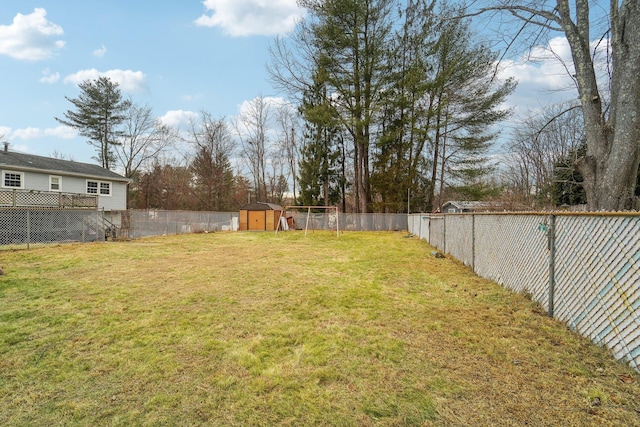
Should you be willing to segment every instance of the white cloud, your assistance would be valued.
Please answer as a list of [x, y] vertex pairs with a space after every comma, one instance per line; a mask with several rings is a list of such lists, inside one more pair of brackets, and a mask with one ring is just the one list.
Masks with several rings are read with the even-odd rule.
[[11, 134], [12, 130], [10, 127], [2, 126], [0, 126], [0, 140], [7, 140], [9, 135]]
[[103, 43], [101, 47], [93, 51], [93, 55], [97, 57], [102, 57], [106, 54], [107, 50]]
[[296, 0], [204, 0], [203, 5], [212, 14], [204, 14], [194, 21], [196, 25], [208, 27], [219, 27], [227, 34], [231, 36], [273, 35], [286, 33], [291, 30], [299, 19], [303, 17], [303, 10], [297, 6]]
[[52, 74], [51, 69], [47, 68], [42, 71], [42, 76], [39, 81], [42, 83], [47, 83], [52, 84], [58, 82], [60, 78], [60, 74], [56, 72]]
[[[284, 105], [289, 105], [290, 103], [285, 99], [281, 97], [262, 97], [262, 99], [267, 108], [272, 112], [270, 113], [275, 113], [276, 109]], [[238, 107], [240, 115], [245, 114], [249, 114], [255, 109], [254, 105], [259, 102], [259, 97], [242, 102]]]
[[28, 127], [29, 128], [17, 129], [12, 133], [12, 139], [29, 140], [42, 138], [44, 135], [44, 131], [38, 128]]
[[77, 132], [72, 128], [63, 125], [51, 128], [42, 129], [33, 127], [29, 127], [21, 129], [17, 129], [9, 132], [7, 139], [31, 140], [52, 137], [58, 139], [70, 140], [77, 136]]
[[94, 80], [100, 77], [104, 76], [119, 84], [120, 90], [127, 92], [142, 92], [147, 91], [147, 77], [142, 71], [123, 70], [117, 69], [101, 72], [95, 69], [85, 69], [64, 78], [64, 83], [70, 83], [79, 84], [87, 80]]
[[[262, 97], [267, 116], [266, 131], [267, 139], [272, 142], [277, 140], [281, 131], [280, 126], [276, 121], [277, 113], [278, 109], [284, 107], [290, 107], [291, 105], [287, 100], [281, 97]], [[249, 134], [253, 131], [248, 127], [248, 123], [253, 121], [256, 113], [256, 109], [260, 107], [260, 97], [245, 101], [238, 106], [238, 115], [232, 120], [237, 128], [237, 130], [243, 134]]]
[[45, 129], [45, 135], [54, 137], [59, 139], [70, 140], [75, 138], [79, 135], [76, 130], [70, 127], [61, 125], [54, 128], [49, 128]]
[[158, 120], [163, 124], [170, 127], [178, 129], [182, 128], [187, 125], [193, 120], [198, 120], [199, 116], [197, 112], [181, 110], [171, 110], [173, 111], [168, 111], [162, 116]]
[[565, 89], [574, 85], [571, 76], [574, 73], [572, 59], [569, 47], [566, 39], [562, 37], [558, 37], [550, 40], [549, 45], [535, 47], [527, 57], [522, 57], [515, 61], [504, 61], [503, 66], [502, 75], [506, 77], [515, 77], [521, 83], [527, 84], [532, 83], [541, 86], [546, 89], [553, 90]]
[[[503, 79], [513, 77], [519, 82], [515, 91], [507, 100], [505, 107], [515, 107], [516, 113], [524, 113], [531, 111], [541, 110], [553, 104], [578, 99], [576, 84], [572, 75], [575, 73], [570, 48], [567, 40], [563, 36], [550, 39], [546, 46], [537, 46], [527, 55], [515, 60], [505, 60], [500, 64], [499, 77]], [[591, 42], [591, 52], [597, 52], [594, 60], [600, 88], [606, 91], [608, 78], [607, 69], [607, 40]]]
[[546, 46], [536, 46], [528, 55], [512, 60], [503, 60], [499, 69], [498, 77], [502, 79], [513, 78], [518, 82], [516, 89], [513, 94], [509, 96], [502, 108], [513, 108], [516, 114], [524, 114], [528, 111], [545, 109], [549, 105], [577, 98], [577, 93], [575, 83], [571, 75], [574, 73], [570, 49], [565, 37], [557, 37], [550, 40]]
[[197, 94], [186, 94], [181, 96], [181, 99], [185, 101], [190, 102], [198, 100], [203, 98], [203, 95], [199, 93]]
[[64, 32], [62, 27], [51, 22], [46, 19], [46, 10], [43, 8], [35, 8], [32, 14], [24, 15], [19, 13], [15, 16], [11, 25], [0, 25], [0, 53], [19, 60], [36, 61], [47, 59], [53, 56], [55, 52], [63, 47], [65, 42], [61, 40], [56, 40], [56, 36], [61, 36]]

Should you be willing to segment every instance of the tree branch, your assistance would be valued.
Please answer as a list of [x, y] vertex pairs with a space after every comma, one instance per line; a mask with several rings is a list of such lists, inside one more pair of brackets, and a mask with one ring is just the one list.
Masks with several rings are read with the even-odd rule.
[[[562, 21], [559, 16], [551, 12], [532, 8], [524, 6], [513, 5], [509, 6], [504, 5], [502, 6], [493, 6], [481, 8], [474, 12], [467, 13], [446, 19], [460, 19], [478, 16], [490, 12], [501, 11], [499, 12], [507, 11], [517, 18], [526, 22], [546, 28], [553, 31], [562, 31]], [[527, 18], [519, 12], [527, 13], [531, 15], [531, 17]], [[532, 19], [536, 16], [546, 21], [545, 22]], [[549, 24], [548, 22], [556, 23], [560, 27], [556, 27]]]

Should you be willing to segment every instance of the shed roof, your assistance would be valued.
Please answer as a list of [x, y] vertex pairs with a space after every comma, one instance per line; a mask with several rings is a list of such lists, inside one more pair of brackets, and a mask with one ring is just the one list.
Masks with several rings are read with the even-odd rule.
[[266, 210], [270, 210], [279, 211], [283, 210], [281, 206], [274, 204], [263, 202], [254, 202], [245, 205], [240, 209], [242, 210], [255, 211]]
[[11, 151], [0, 150], [0, 168], [9, 168], [20, 171], [29, 171], [45, 173], [51, 173], [63, 175], [95, 178], [116, 181], [127, 182], [131, 180], [98, 165], [65, 160], [15, 152]]

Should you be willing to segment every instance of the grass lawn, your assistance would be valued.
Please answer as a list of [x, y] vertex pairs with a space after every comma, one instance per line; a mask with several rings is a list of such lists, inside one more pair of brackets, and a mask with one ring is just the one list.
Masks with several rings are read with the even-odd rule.
[[281, 233], [221, 233], [159, 237], [126, 242], [63, 245], [30, 250], [0, 252], [5, 275], [0, 277], [0, 425], [25, 426], [76, 425], [136, 426], [173, 425], [269, 426], [273, 425], [382, 426], [536, 426], [640, 425], [640, 376], [602, 350], [546, 316], [543, 310], [524, 296], [509, 293], [497, 285], [474, 276], [469, 269], [452, 260], [433, 258], [430, 246], [403, 233], [343, 233], [339, 239], [327, 233]]

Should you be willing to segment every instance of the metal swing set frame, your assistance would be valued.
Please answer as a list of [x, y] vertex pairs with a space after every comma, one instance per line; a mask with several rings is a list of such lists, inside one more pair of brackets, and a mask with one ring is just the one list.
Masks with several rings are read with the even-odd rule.
[[339, 237], [339, 211], [338, 206], [285, 206], [281, 211], [278, 219], [278, 223], [276, 227], [275, 234], [277, 234], [281, 227], [282, 222], [282, 218], [286, 211], [296, 209], [296, 210], [307, 209], [307, 214], [305, 224], [305, 237], [307, 236], [308, 228], [312, 209], [322, 209], [331, 212], [331, 210], [335, 210], [336, 218], [336, 237]]

